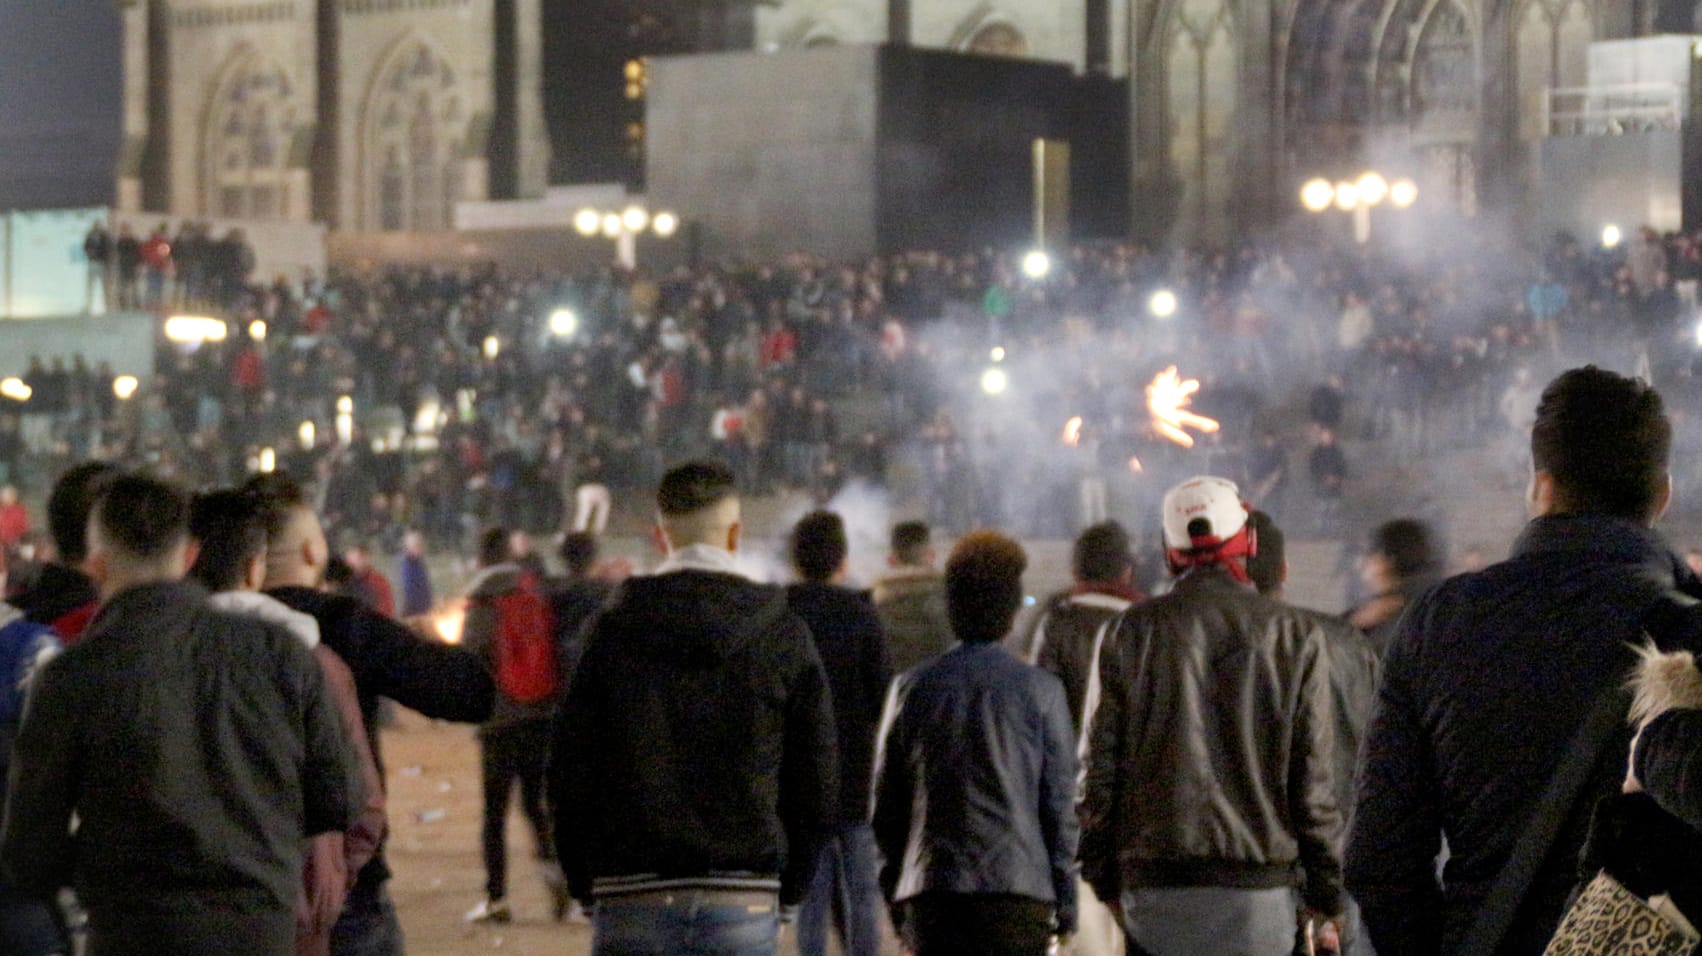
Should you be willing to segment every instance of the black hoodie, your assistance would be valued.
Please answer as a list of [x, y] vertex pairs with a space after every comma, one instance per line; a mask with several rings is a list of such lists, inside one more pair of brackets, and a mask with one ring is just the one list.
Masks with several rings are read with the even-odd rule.
[[560, 855], [574, 895], [581, 900], [679, 886], [779, 890], [782, 906], [798, 903], [807, 889], [823, 825], [833, 818], [836, 784], [835, 727], [823, 668], [805, 625], [787, 609], [785, 592], [728, 574], [689, 570], [628, 581], [607, 608], [588, 625], [586, 647], [558, 721], [550, 777]]

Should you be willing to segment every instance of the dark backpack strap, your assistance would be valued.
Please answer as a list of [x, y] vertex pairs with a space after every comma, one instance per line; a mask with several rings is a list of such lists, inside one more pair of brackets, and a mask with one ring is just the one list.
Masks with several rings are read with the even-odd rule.
[[[1510, 934], [1539, 873], [1555, 849], [1559, 835], [1585, 795], [1585, 789], [1600, 768], [1629, 711], [1631, 696], [1623, 681], [1617, 681], [1601, 693], [1569, 743], [1561, 764], [1557, 767], [1520, 834], [1512, 854], [1479, 909], [1473, 932], [1460, 956], [1494, 956]], [[1641, 629], [1663, 645], [1682, 638], [1680, 630], [1686, 626], [1698, 601], [1670, 589], [1656, 598], [1641, 620]]]

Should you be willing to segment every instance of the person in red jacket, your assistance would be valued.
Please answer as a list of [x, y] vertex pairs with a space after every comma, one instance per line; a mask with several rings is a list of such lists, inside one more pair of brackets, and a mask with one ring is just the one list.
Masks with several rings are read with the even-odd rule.
[[27, 509], [19, 499], [17, 488], [11, 485], [0, 487], [0, 548], [10, 552], [30, 531], [30, 519]]
[[354, 580], [367, 604], [386, 617], [395, 617], [395, 604], [392, 586], [386, 577], [373, 566], [369, 547], [361, 542], [346, 549], [344, 560], [354, 572]]

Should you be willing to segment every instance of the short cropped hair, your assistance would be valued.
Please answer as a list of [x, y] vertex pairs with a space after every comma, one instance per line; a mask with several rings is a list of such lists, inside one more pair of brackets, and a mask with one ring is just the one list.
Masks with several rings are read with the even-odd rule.
[[842, 518], [835, 512], [821, 510], [806, 515], [794, 526], [791, 543], [793, 564], [804, 580], [817, 583], [829, 581], [843, 564], [848, 553], [847, 532]]
[[237, 489], [223, 489], [195, 496], [189, 514], [189, 534], [198, 544], [196, 560], [188, 575], [214, 593], [234, 590], [242, 585], [244, 576], [254, 561], [265, 553], [268, 541], [264, 519], [258, 499]]
[[999, 641], [1008, 633], [1023, 599], [1021, 578], [1027, 564], [1026, 554], [1016, 541], [996, 531], [977, 531], [966, 536], [957, 543], [947, 561], [944, 579], [948, 618], [955, 636], [964, 643], [987, 643]]
[[1281, 590], [1284, 584], [1284, 568], [1286, 560], [1285, 536], [1268, 513], [1254, 509], [1248, 514], [1247, 524], [1254, 534], [1257, 545], [1254, 553], [1247, 557], [1245, 567], [1248, 577], [1260, 594], [1269, 594]]
[[895, 525], [891, 532], [890, 549], [893, 556], [902, 564], [917, 565], [922, 563], [931, 542], [931, 529], [924, 521], [906, 521]]
[[1530, 440], [1535, 470], [1553, 477], [1559, 506], [1568, 512], [1601, 513], [1642, 521], [1653, 517], [1666, 482], [1673, 433], [1660, 394], [1644, 382], [1591, 366], [1564, 371], [1543, 390]]
[[1437, 570], [1439, 563], [1429, 528], [1422, 522], [1411, 518], [1391, 520], [1374, 530], [1369, 547], [1370, 553], [1383, 555], [1397, 575], [1404, 578], [1426, 574]]
[[658, 488], [657, 503], [660, 514], [665, 517], [683, 516], [697, 513], [737, 496], [736, 481], [731, 470], [719, 462], [699, 461], [676, 466], [665, 474]]
[[494, 527], [486, 530], [480, 537], [478, 553], [478, 562], [480, 567], [491, 567], [510, 562], [513, 556], [510, 547], [511, 530], [504, 527]]
[[189, 496], [177, 486], [151, 476], [139, 474], [121, 474], [111, 480], [95, 509], [95, 515], [104, 543], [128, 557], [145, 561], [162, 557], [188, 538]]
[[1107, 521], [1087, 528], [1076, 540], [1073, 551], [1072, 568], [1078, 581], [1104, 582], [1113, 581], [1132, 568], [1134, 564], [1129, 535], [1117, 521]]
[[589, 573], [597, 561], [599, 550], [597, 539], [593, 534], [586, 532], [576, 532], [565, 535], [559, 550], [559, 554], [571, 575], [582, 576]]
[[310, 506], [305, 492], [294, 478], [282, 472], [273, 472], [252, 476], [239, 489], [254, 499], [264, 520], [266, 534], [270, 540], [280, 539], [287, 530], [292, 513], [298, 508]]
[[73, 467], [59, 477], [50, 493], [47, 504], [48, 527], [60, 561], [66, 564], [76, 564], [85, 559], [88, 553], [87, 530], [91, 514], [108, 487], [123, 472], [115, 465], [107, 462], [91, 461]]

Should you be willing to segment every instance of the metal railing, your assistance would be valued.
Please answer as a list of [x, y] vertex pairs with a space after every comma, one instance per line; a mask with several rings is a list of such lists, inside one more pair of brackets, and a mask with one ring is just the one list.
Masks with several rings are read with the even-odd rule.
[[1647, 82], [1626, 84], [1570, 88], [1552, 88], [1545, 91], [1543, 102], [1543, 128], [1546, 136], [1622, 135], [1626, 133], [1679, 129], [1683, 124], [1686, 104], [1684, 92], [1676, 83]]

